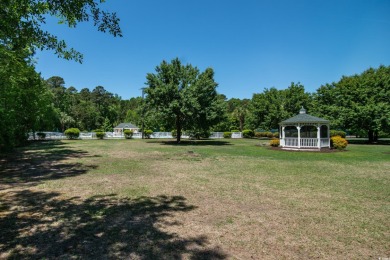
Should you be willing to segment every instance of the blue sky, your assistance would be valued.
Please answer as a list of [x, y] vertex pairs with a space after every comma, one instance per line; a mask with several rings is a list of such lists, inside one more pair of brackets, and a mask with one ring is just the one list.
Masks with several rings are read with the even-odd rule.
[[140, 89], [145, 86], [146, 74], [155, 72], [155, 68], [163, 60], [169, 61], [178, 56], [183, 63], [190, 63], [202, 70], [211, 66], [215, 72], [215, 80], [219, 83], [218, 92], [224, 94], [229, 98], [251, 98], [254, 93], [260, 93], [266, 88], [274, 87], [285, 90], [292, 82], [300, 82], [308, 92], [314, 92], [323, 84], [338, 81], [342, 75], [351, 75], [363, 72], [367, 67], [390, 66], [390, 0], [313, 0], [309, 1], [277, 0], [198, 0], [194, 1], [172, 0], [108, 0], [100, 6], [105, 10], [118, 12], [124, 37], [118, 38], [97, 31], [91, 23], [81, 23], [74, 30], [50, 21], [47, 25], [48, 30], [62, 38], [72, 47], [84, 54], [84, 64], [59, 59], [50, 51], [38, 52], [36, 56], [36, 67], [45, 79], [54, 76], [60, 76], [64, 78], [67, 87], [72, 86], [79, 90], [86, 87], [92, 89], [99, 85], [125, 99], [142, 95]]

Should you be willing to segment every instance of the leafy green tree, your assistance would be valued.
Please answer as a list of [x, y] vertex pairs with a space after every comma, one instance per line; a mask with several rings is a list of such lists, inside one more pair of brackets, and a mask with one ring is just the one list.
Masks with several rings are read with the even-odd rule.
[[247, 108], [246, 107], [242, 107], [240, 106], [235, 109], [232, 114], [234, 119], [236, 119], [239, 123], [239, 130], [242, 132], [244, 128], [245, 118], [248, 112]]
[[265, 130], [277, 129], [280, 122], [288, 118], [297, 114], [303, 105], [305, 108], [312, 107], [312, 98], [310, 94], [305, 92], [304, 86], [299, 83], [298, 84], [292, 83], [286, 90], [279, 90], [274, 87], [264, 90], [263, 93], [258, 93], [254, 94], [250, 103], [249, 108], [248, 122], [247, 127], [254, 129], [259, 128]]
[[40, 129], [37, 122], [44, 121], [52, 111], [51, 102], [51, 96], [46, 86], [42, 80], [39, 74], [35, 72], [34, 68], [30, 63], [28, 57], [28, 53], [24, 54], [10, 51], [0, 44], [0, 129], [2, 129], [0, 136], [0, 150], [7, 150], [22, 144], [26, 141], [28, 132]]
[[62, 132], [66, 131], [65, 130], [65, 128], [69, 128], [71, 124], [74, 124], [75, 122], [75, 121], [72, 117], [68, 115], [64, 112], [60, 112], [59, 115], [59, 119], [61, 126]]
[[216, 89], [217, 84], [214, 80], [214, 72], [210, 67], [203, 72], [189, 64], [183, 66], [177, 57], [170, 62], [163, 61], [156, 69], [156, 74], [150, 73], [147, 74], [147, 88], [145, 88], [146, 100], [147, 109], [153, 112], [156, 117], [158, 117], [165, 128], [175, 128], [177, 132], [177, 142], [179, 143], [182, 130], [183, 129], [193, 132], [205, 132], [218, 123], [222, 117], [223, 111], [223, 105], [218, 97]]
[[305, 109], [310, 110], [311, 106], [311, 96], [309, 93], [305, 92], [305, 89], [303, 85], [298, 82], [296, 85], [293, 81], [290, 86], [286, 89], [283, 91], [284, 96], [284, 100], [283, 109], [285, 112], [286, 119], [293, 116], [297, 114], [302, 107], [307, 108]]
[[102, 128], [104, 131], [105, 132], [111, 132], [113, 131], [113, 127], [108, 118], [105, 118], [104, 122], [102, 126]]
[[71, 48], [69, 49], [64, 40], [59, 40], [58, 37], [49, 32], [44, 30], [43, 26], [46, 22], [48, 16], [57, 17], [59, 22], [67, 25], [73, 29], [79, 22], [92, 21], [99, 31], [107, 32], [115, 36], [122, 36], [121, 30], [119, 26], [119, 19], [116, 14], [101, 10], [98, 6], [105, 1], [87, 0], [68, 1], [66, 0], [2, 0], [0, 3], [0, 43], [13, 51], [21, 51], [27, 48], [32, 50], [41, 49], [53, 50], [60, 58], [71, 59], [81, 62], [83, 58], [82, 54]]
[[252, 129], [260, 128], [264, 130], [268, 130], [278, 128], [278, 124], [288, 116], [284, 108], [285, 101], [284, 92], [273, 87], [269, 89], [265, 89], [263, 93], [254, 94], [252, 98], [251, 107], [251, 115], [249, 119], [251, 128]]
[[69, 113], [69, 95], [65, 87], [65, 82], [63, 78], [58, 76], [53, 76], [46, 80], [46, 83], [53, 94], [53, 98], [54, 106], [60, 110], [62, 112]]
[[65, 88], [65, 82], [63, 78], [59, 76], [54, 76], [50, 77], [50, 78], [46, 80], [46, 82], [51, 89], [60, 88]]
[[316, 113], [325, 117], [333, 121], [333, 127], [352, 130], [354, 132], [359, 132], [364, 131], [368, 137], [370, 143], [378, 140], [378, 132], [382, 131], [386, 133], [390, 133], [390, 66], [381, 66], [376, 69], [370, 68], [359, 75], [347, 76], [343, 76], [339, 82], [322, 86], [319, 88], [314, 96], [314, 100], [316, 107]]
[[130, 122], [136, 125], [140, 125], [141, 121], [141, 117], [136, 110], [128, 110], [126, 115], [125, 122]]
[[[25, 141], [29, 131], [34, 131], [45, 126], [53, 125], [56, 119], [55, 110], [71, 114], [69, 103], [66, 98], [68, 93], [64, 90], [64, 84], [59, 77], [48, 81], [56, 91], [55, 95], [49, 92], [47, 86], [35, 70], [31, 58], [36, 50], [52, 50], [60, 57], [67, 59], [72, 59], [82, 62], [82, 54], [71, 48], [69, 49], [64, 40], [60, 40], [54, 35], [42, 28], [49, 16], [58, 18], [60, 23], [64, 23], [73, 28], [80, 22], [92, 20], [99, 31], [108, 32], [115, 36], [121, 36], [121, 32], [116, 14], [100, 10], [99, 5], [105, 1], [87, 0], [68, 1], [64, 0], [1, 0], [0, 5], [0, 126], [2, 130], [0, 137], [0, 149], [8, 149], [21, 144]], [[48, 118], [52, 120], [50, 124]]]

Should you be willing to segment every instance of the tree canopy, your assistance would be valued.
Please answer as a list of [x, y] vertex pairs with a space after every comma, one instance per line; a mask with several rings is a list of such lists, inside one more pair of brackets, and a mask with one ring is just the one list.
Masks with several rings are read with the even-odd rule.
[[147, 73], [147, 87], [145, 88], [146, 98], [146, 106], [148, 110], [152, 110], [154, 114], [167, 129], [176, 129], [177, 135], [177, 142], [180, 142], [181, 133], [183, 129], [196, 135], [202, 134], [210, 130], [211, 127], [219, 122], [223, 114], [222, 103], [217, 94], [216, 88], [218, 84], [214, 80], [214, 70], [208, 67], [203, 73], [197, 68], [189, 64], [183, 66], [177, 57], [170, 62], [163, 61], [160, 65], [156, 67], [156, 73]]
[[359, 75], [347, 76], [343, 76], [339, 82], [325, 85], [320, 87], [314, 95], [314, 106], [317, 113], [331, 120], [333, 128], [348, 129], [355, 133], [359, 133], [368, 136], [370, 142], [376, 141], [380, 131], [390, 133], [390, 67], [381, 66], [377, 69], [370, 68]]
[[[115, 36], [122, 36], [119, 24], [119, 19], [116, 14], [104, 11], [99, 7], [104, 0], [12, 0], [1, 0], [0, 5], [0, 124], [1, 129], [0, 138], [0, 150], [8, 149], [21, 144], [27, 139], [28, 132], [40, 129], [52, 129], [61, 125], [61, 129], [77, 121], [70, 115], [72, 110], [79, 105], [75, 99], [67, 99], [70, 93], [75, 93], [75, 88], [67, 90], [63, 79], [59, 77], [54, 77], [45, 82], [35, 70], [32, 60], [33, 55], [37, 49], [54, 51], [59, 57], [82, 62], [82, 54], [72, 48], [68, 48], [65, 42], [49, 31], [45, 31], [43, 27], [49, 16], [58, 19], [59, 23], [63, 23], [73, 28], [80, 22], [92, 21], [99, 31], [107, 32]], [[93, 111], [89, 111], [89, 116], [94, 116]], [[87, 109], [89, 104], [83, 104]], [[105, 110], [105, 115], [110, 113]]]
[[37, 49], [44, 50], [53, 50], [59, 57], [67, 59], [73, 59], [81, 63], [83, 59], [82, 54], [72, 48], [68, 48], [66, 42], [50, 32], [42, 29], [42, 25], [46, 23], [48, 15], [49, 16], [58, 18], [59, 23], [62, 23], [74, 28], [80, 22], [92, 21], [99, 31], [107, 32], [115, 36], [123, 36], [119, 24], [119, 19], [116, 14], [101, 10], [99, 7], [103, 1], [89, 0], [76, 0], [72, 1], [66, 0], [2, 0], [0, 3], [0, 44], [13, 51], [19, 51], [27, 49], [33, 51]]
[[255, 93], [252, 98], [250, 108], [251, 113], [248, 119], [248, 124], [249, 128], [254, 129], [258, 128], [265, 130], [277, 129], [280, 122], [298, 113], [301, 107], [310, 107], [310, 94], [305, 91], [304, 86], [299, 83], [296, 84], [292, 82], [288, 88], [283, 90], [279, 90], [274, 87], [267, 89], [267, 88], [261, 93]]

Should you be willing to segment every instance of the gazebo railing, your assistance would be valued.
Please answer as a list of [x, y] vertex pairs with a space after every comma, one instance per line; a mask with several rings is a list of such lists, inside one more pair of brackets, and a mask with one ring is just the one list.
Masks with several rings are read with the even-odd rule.
[[298, 147], [298, 138], [285, 138], [285, 146]]
[[318, 139], [316, 138], [301, 138], [300, 141], [300, 146], [303, 147], [318, 147]]
[[[318, 147], [318, 139], [316, 138], [300, 138], [300, 146], [298, 146], [298, 138], [296, 138], [286, 137], [284, 140], [284, 146], [289, 147], [296, 147], [309, 148]], [[329, 147], [329, 139], [327, 138], [321, 138], [320, 141], [320, 147]]]
[[321, 147], [330, 147], [330, 139], [328, 138], [323, 138], [319, 139], [321, 140]]

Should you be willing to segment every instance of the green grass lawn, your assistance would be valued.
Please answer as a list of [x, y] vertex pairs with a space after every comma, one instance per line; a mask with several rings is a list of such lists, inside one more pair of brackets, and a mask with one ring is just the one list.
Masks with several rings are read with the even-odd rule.
[[167, 140], [92, 140], [39, 142], [0, 157], [0, 259], [19, 258], [117, 258], [140, 259], [345, 259], [376, 259], [390, 256], [390, 145], [349, 145], [346, 151], [325, 153], [270, 150], [265, 141], [246, 139], [222, 140], [186, 141], [179, 145]]

